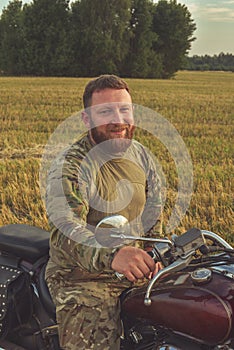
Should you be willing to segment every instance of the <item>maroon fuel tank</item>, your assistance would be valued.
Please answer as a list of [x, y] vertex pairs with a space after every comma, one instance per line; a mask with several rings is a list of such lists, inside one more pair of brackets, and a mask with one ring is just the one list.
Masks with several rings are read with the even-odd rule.
[[197, 274], [193, 272], [176, 273], [164, 277], [152, 291], [150, 296], [152, 302], [150, 306], [144, 306], [144, 298], [147, 287], [138, 288], [134, 288], [128, 291], [122, 301], [122, 311], [124, 316], [132, 319], [145, 320], [155, 326], [161, 326], [206, 344], [213, 345], [222, 344], [229, 339], [234, 338], [234, 327], [233, 323], [234, 303], [234, 265], [223, 266], [207, 270], [210, 275], [209, 279], [195, 278]]

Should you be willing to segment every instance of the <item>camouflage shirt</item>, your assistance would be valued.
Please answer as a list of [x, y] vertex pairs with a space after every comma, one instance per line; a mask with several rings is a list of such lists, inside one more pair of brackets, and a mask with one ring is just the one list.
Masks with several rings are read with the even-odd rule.
[[47, 277], [55, 273], [74, 277], [78, 280], [102, 278], [107, 278], [113, 274], [111, 263], [115, 250], [114, 246], [104, 247], [96, 240], [94, 232], [95, 227], [100, 220], [107, 216], [115, 214], [120, 214], [126, 217], [130, 223], [131, 234], [157, 237], [161, 232], [161, 192], [159, 179], [153, 158], [145, 148], [135, 139], [122, 155], [109, 155], [91, 143], [88, 134], [84, 134], [81, 138], [68, 149], [61, 154], [51, 166], [48, 178], [47, 195], [46, 200], [48, 217], [52, 227], [50, 243], [50, 260], [47, 267]]

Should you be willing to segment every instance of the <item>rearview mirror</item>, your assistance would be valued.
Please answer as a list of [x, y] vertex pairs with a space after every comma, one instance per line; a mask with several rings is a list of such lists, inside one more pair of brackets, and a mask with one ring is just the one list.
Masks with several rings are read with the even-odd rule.
[[[95, 233], [96, 239], [98, 243], [105, 247], [114, 247], [122, 245], [124, 241], [122, 237], [121, 239], [121, 234], [124, 235], [129, 235], [130, 233], [130, 226], [128, 220], [124, 216], [120, 215], [114, 215], [103, 218], [99, 223], [98, 223], [95, 229]], [[116, 237], [112, 237], [113, 234]], [[118, 238], [119, 235], [119, 240]]]

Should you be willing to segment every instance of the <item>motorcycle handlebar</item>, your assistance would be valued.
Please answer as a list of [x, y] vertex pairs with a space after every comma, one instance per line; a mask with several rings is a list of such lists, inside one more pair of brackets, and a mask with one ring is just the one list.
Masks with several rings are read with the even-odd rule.
[[201, 231], [205, 238], [210, 239], [213, 241], [215, 241], [221, 245], [222, 247], [233, 250], [233, 247], [224, 240], [224, 239], [213, 232], [205, 230], [201, 230]]
[[[147, 254], [151, 256], [151, 257], [156, 263], [158, 260], [158, 256], [155, 250], [156, 249], [151, 249], [153, 250], [147, 251]], [[121, 281], [124, 277], [125, 278], [126, 277], [122, 274], [117, 272], [115, 272], [116, 277]]]
[[[147, 252], [154, 260], [156, 262], [163, 259], [162, 255], [157, 248], [157, 244], [162, 243], [168, 245], [169, 249], [174, 246], [175, 242], [173, 242], [166, 238], [164, 239], [152, 239], [141, 237], [135, 237], [122, 234], [121, 237], [123, 239], [130, 239], [135, 240], [139, 239], [139, 240], [155, 242], [155, 246], [152, 250]], [[176, 259], [178, 259], [179, 263], [173, 263], [163, 269], [164, 272], [160, 272], [150, 282], [149, 287], [155, 283], [163, 273], [169, 273], [168, 272], [174, 269], [176, 264], [176, 270], [179, 266], [182, 270], [184, 267], [184, 263], [187, 266], [195, 250], [190, 250], [186, 252], [184, 251], [182, 255], [181, 254], [177, 255], [177, 251], [174, 257]], [[217, 243], [222, 247], [233, 251], [232, 246], [228, 244], [225, 240], [216, 234], [210, 231], [202, 230], [200, 231], [205, 239], [209, 239]], [[117, 272], [116, 271], [116, 275], [121, 281], [125, 276]], [[205, 243], [203, 239], [203, 245], [202, 245], [200, 240], [196, 248], [202, 248]], [[113, 237], [116, 235], [114, 234], [111, 236]], [[188, 233], [187, 231], [187, 236], [189, 236]], [[206, 254], [205, 252], [202, 253]], [[171, 265], [172, 269], [170, 267]], [[151, 290], [152, 286], [150, 289]], [[147, 305], [147, 300], [146, 303]]]

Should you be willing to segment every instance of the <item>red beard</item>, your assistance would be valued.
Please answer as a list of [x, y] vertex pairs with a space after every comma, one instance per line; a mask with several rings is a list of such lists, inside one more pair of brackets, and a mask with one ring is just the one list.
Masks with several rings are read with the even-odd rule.
[[109, 124], [107, 125], [106, 126], [106, 131], [105, 133], [101, 131], [100, 131], [99, 127], [93, 127], [90, 130], [91, 135], [96, 144], [99, 144], [103, 150], [107, 153], [114, 153], [125, 152], [131, 144], [134, 132], [135, 127], [133, 125], [125, 124]]

